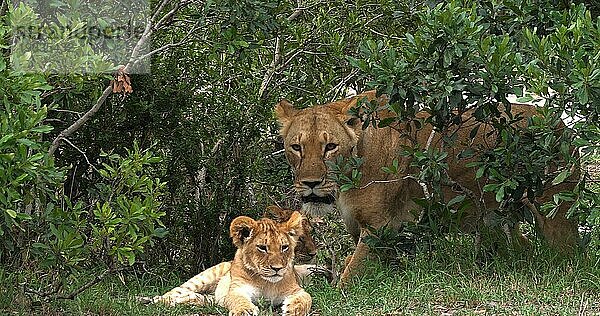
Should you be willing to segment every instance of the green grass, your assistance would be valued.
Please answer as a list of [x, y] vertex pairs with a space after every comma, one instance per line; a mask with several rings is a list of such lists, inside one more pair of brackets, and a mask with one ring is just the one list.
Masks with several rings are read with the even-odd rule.
[[[342, 291], [328, 284], [324, 279], [317, 278], [305, 287], [313, 297], [313, 315], [534, 315], [600, 315], [600, 260], [595, 256], [579, 256], [568, 259], [558, 259], [547, 253], [515, 254], [508, 258], [489, 258], [484, 261], [473, 259], [468, 243], [446, 243], [431, 255], [420, 255], [405, 262], [401, 268], [393, 269], [372, 259], [347, 290]], [[0, 314], [43, 315], [228, 315], [223, 308], [184, 306], [170, 307], [161, 305], [145, 306], [136, 302], [135, 296], [159, 294], [183, 282], [174, 275], [160, 278], [152, 275], [113, 277], [101, 283], [72, 300], [31, 304], [14, 285], [20, 282], [17, 276], [0, 270]], [[276, 315], [266, 306], [262, 306], [264, 311], [260, 315]], [[87, 276], [80, 276], [82, 283]]]
[[550, 260], [540, 257], [527, 260], [517, 260], [513, 262], [501, 259], [486, 265], [478, 264], [455, 258], [416, 259], [403, 270], [395, 271], [375, 263], [368, 265], [361, 277], [356, 278], [354, 283], [347, 291], [341, 292], [322, 283], [309, 286], [308, 290], [312, 295], [322, 315], [440, 315], [445, 313], [455, 315], [476, 315], [480, 314], [493, 315], [591, 315], [595, 312], [600, 316], [600, 264], [590, 259], [574, 260]]

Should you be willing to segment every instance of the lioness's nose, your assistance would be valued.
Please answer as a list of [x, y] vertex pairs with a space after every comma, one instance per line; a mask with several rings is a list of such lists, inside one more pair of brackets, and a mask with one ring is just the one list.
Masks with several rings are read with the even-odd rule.
[[316, 187], [317, 186], [323, 182], [320, 180], [316, 181], [310, 180], [308, 181], [302, 181], [302, 183], [312, 189]]

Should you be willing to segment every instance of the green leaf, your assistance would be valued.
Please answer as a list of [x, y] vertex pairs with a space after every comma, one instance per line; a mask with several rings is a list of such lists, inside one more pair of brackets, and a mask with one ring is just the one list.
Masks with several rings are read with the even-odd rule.
[[33, 162], [40, 160], [43, 158], [44, 158], [44, 153], [38, 153], [28, 158], [28, 161]]
[[464, 195], [458, 195], [450, 200], [447, 204], [448, 207], [451, 207], [453, 205], [461, 202], [464, 201], [464, 200], [466, 196]]
[[556, 185], [562, 183], [570, 174], [570, 173], [568, 169], [566, 169], [562, 171], [553, 179], [552, 184], [552, 185]]
[[28, 147], [35, 147], [37, 144], [29, 139], [23, 138], [19, 139], [18, 138], [17, 142], [21, 143]]
[[345, 183], [347, 184], [344, 184], [340, 186], [340, 190], [341, 192], [345, 192], [355, 187], [354, 186], [354, 185], [350, 183]]
[[53, 130], [54, 128], [51, 126], [45, 125], [41, 125], [36, 127], [30, 130], [33, 132], [40, 133], [47, 133]]
[[532, 101], [534, 98], [530, 95], [528, 93], [528, 95], [521, 97], [517, 98], [516, 101], [520, 103], [526, 103]]
[[4, 144], [5, 143], [14, 136], [14, 134], [10, 134], [12, 133], [4, 135], [1, 139], [0, 137], [0, 145]]
[[13, 219], [17, 217], [17, 213], [13, 210], [7, 209], [5, 211], [12, 219], [13, 217]]
[[478, 168], [478, 170], [476, 172], [476, 178], [478, 179], [482, 177], [485, 171], [485, 167], [481, 166], [483, 167]]
[[500, 186], [497, 192], [495, 197], [497, 202], [501, 202], [504, 198], [505, 194], [504, 186]]
[[158, 228], [156, 228], [153, 233], [153, 236], [160, 238], [161, 238], [165, 237], [168, 233], [168, 230], [166, 228], [160, 227]]
[[499, 186], [499, 184], [493, 183], [492, 184], [488, 184], [483, 187], [483, 191], [486, 192], [491, 192], [496, 190]]

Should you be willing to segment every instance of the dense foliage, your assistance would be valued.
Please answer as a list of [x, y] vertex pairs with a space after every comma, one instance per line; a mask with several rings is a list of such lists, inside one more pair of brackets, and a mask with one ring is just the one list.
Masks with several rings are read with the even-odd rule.
[[[33, 281], [30, 292], [43, 296], [68, 297], [74, 293], [60, 286], [70, 283], [73, 271], [93, 268], [110, 273], [133, 267], [178, 269], [190, 275], [232, 255], [227, 228], [231, 219], [240, 214], [259, 216], [268, 204], [298, 205], [290, 191], [291, 175], [282, 154], [272, 113], [273, 104], [285, 97], [304, 107], [341, 98], [351, 89], [358, 91], [375, 88], [391, 97], [389, 108], [397, 114], [396, 120], [411, 120], [418, 108], [433, 114], [427, 122], [442, 133], [455, 123], [455, 113], [472, 109], [477, 120], [493, 121], [502, 134], [497, 148], [472, 165], [478, 176], [492, 180], [482, 190], [495, 192], [497, 200], [510, 201], [537, 194], [545, 184], [565, 182], [575, 169], [567, 168], [545, 174], [547, 161], [558, 156], [582, 171], [587, 159], [596, 155], [600, 141], [600, 23], [597, 6], [576, 5], [563, 1], [454, 1], [437, 4], [427, 1], [301, 1], [297, 3], [259, 0], [227, 1], [177, 1], [161, 7], [162, 1], [151, 1], [153, 10], [162, 8], [158, 15], [176, 12], [152, 35], [150, 73], [129, 74], [133, 93], [114, 93], [104, 101], [101, 96], [118, 65], [108, 63], [84, 41], [70, 39], [68, 52], [77, 52], [72, 72], [64, 73], [44, 56], [15, 55], [12, 37], [15, 28], [40, 24], [59, 25], [65, 38], [83, 23], [110, 23], [111, 1], [96, 13], [92, 22], [73, 12], [83, 1], [49, 1], [61, 14], [59, 21], [38, 15], [25, 4], [13, 7], [8, 0], [0, 0], [0, 234], [0, 263], [9, 270], [24, 272]], [[590, 227], [591, 251], [597, 251], [600, 244], [600, 200], [591, 190], [592, 177], [585, 173], [576, 191], [557, 194], [553, 203], [573, 202], [573, 215]], [[510, 129], [499, 117], [510, 93], [526, 101], [537, 97], [546, 101], [543, 118], [530, 120], [522, 130]], [[434, 188], [444, 180], [444, 150], [412, 147], [402, 154], [413, 156], [423, 182]], [[58, 151], [48, 151], [61, 133], [83, 117], [100, 100], [102, 106], [81, 127], [58, 143]], [[574, 141], [550, 131], [562, 113], [575, 120], [567, 131]], [[360, 185], [360, 173], [339, 180], [348, 188]], [[450, 205], [428, 204], [436, 212], [445, 212], [460, 200], [453, 200]], [[34, 72], [25, 71], [39, 57], [46, 63]], [[367, 116], [366, 124], [387, 125], [393, 123]], [[543, 212], [551, 215], [555, 205], [546, 205]], [[367, 114], [374, 110], [373, 105], [363, 104]], [[333, 168], [344, 173], [343, 161]], [[381, 166], [394, 173], [394, 166]], [[577, 158], [571, 144], [581, 153]], [[505, 216], [512, 216], [507, 206]]]

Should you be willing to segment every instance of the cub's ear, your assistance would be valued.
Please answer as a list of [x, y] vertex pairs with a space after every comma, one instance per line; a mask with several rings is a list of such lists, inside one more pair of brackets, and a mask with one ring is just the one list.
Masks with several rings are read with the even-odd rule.
[[252, 236], [252, 232], [256, 225], [256, 221], [250, 217], [244, 216], [239, 216], [232, 221], [230, 227], [230, 236], [232, 239], [234, 245], [239, 248]]
[[287, 212], [286, 211], [286, 210], [275, 205], [271, 205], [266, 208], [267, 210], [267, 217], [268, 217], [278, 222], [284, 222], [288, 220], [291, 213]]
[[275, 114], [277, 119], [284, 129], [287, 124], [289, 124], [292, 119], [292, 117], [300, 110], [298, 110], [288, 101], [284, 99], [283, 98], [275, 107]]
[[293, 236], [297, 236], [301, 233], [302, 229], [302, 220], [303, 218], [299, 211], [294, 211], [290, 216], [289, 220], [285, 223], [285, 229], [287, 230], [289, 235]]

